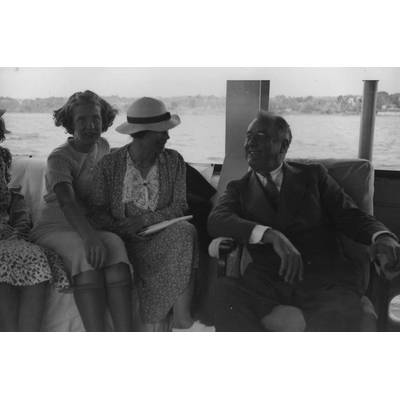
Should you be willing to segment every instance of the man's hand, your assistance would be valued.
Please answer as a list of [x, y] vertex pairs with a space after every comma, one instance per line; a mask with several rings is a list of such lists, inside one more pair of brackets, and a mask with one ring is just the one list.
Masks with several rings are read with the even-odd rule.
[[391, 236], [386, 234], [382, 234], [377, 237], [372, 247], [373, 260], [376, 260], [386, 278], [388, 279], [392, 279], [400, 274], [400, 245], [396, 239]]
[[275, 251], [281, 258], [281, 263], [279, 271], [279, 275], [282, 276], [285, 282], [292, 284], [297, 277], [300, 281], [303, 280], [303, 264], [301, 256], [299, 252], [285, 235], [278, 231], [273, 229], [269, 229], [263, 234], [262, 242], [272, 244]]

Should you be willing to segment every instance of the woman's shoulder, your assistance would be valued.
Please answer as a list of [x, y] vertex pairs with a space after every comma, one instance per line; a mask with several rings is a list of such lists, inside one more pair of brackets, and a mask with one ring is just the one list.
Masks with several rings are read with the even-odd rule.
[[125, 159], [127, 151], [127, 146], [122, 146], [124, 147], [117, 148], [106, 154], [105, 154], [99, 162], [99, 164], [104, 165], [109, 165], [117, 163], [121, 162], [120, 161]]
[[110, 151], [110, 147], [109, 143], [104, 137], [100, 137], [98, 141], [98, 144], [100, 151], [106, 153], [104, 154], [108, 154]]
[[71, 147], [68, 142], [67, 140], [66, 142], [58, 146], [51, 151], [48, 156], [48, 160], [49, 158], [58, 157], [68, 157], [69, 153], [70, 153]]
[[181, 154], [177, 151], [173, 149], [167, 148], [165, 148], [162, 154], [164, 154], [163, 155], [167, 161], [178, 163], [184, 163], [184, 160]]
[[47, 162], [48, 168], [52, 166], [57, 168], [63, 166], [68, 166], [68, 168], [72, 168], [74, 164], [74, 154], [73, 150], [71, 146], [68, 142], [66, 142], [53, 149], [50, 153], [47, 158]]

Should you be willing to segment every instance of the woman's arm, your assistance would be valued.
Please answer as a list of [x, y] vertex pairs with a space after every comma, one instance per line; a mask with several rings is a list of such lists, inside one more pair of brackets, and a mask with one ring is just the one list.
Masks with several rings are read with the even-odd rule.
[[73, 186], [74, 176], [74, 165], [69, 156], [60, 151], [55, 151], [49, 156], [47, 164], [46, 181], [49, 192], [53, 191], [66, 219], [74, 230], [79, 234], [83, 241], [88, 261], [94, 268], [98, 268], [103, 264], [105, 257], [105, 249], [103, 244], [99, 238], [96, 231], [91, 226], [78, 203]]
[[76, 198], [74, 190], [71, 184], [66, 182], [61, 182], [55, 185], [54, 189], [57, 199], [66, 219], [75, 231], [79, 234], [83, 241], [86, 251], [87, 258], [89, 262], [94, 268], [98, 268], [102, 266], [105, 260], [105, 249], [103, 244], [97, 234], [96, 230], [94, 229], [86, 218], [81, 209]]

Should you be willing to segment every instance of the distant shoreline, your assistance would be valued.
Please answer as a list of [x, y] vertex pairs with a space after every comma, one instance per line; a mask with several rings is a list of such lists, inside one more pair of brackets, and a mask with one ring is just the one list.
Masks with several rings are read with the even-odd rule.
[[[278, 95], [269, 98], [269, 110], [281, 115], [304, 114], [329, 115], [360, 115], [362, 108], [362, 95], [323, 96], [289, 97], [282, 95]], [[203, 95], [195, 96], [177, 96], [162, 98], [170, 112], [185, 115], [218, 115], [225, 114], [226, 106], [226, 100], [225, 96]], [[64, 105], [67, 99], [63, 97], [56, 97], [29, 99], [18, 99], [0, 96], [0, 108], [5, 109], [9, 112], [30, 113], [50, 113]], [[376, 110], [383, 115], [395, 115], [400, 112], [400, 93], [377, 92]], [[135, 98], [130, 98], [115, 96], [107, 96], [103, 98], [121, 113], [125, 113]]]
[[[361, 112], [328, 112], [330, 113], [313, 111], [314, 112], [300, 112], [296, 111], [286, 112], [273, 111], [276, 113], [283, 116], [298, 115], [311, 115], [315, 116], [319, 115], [324, 116], [348, 116], [361, 115]], [[225, 111], [221, 111], [199, 110], [186, 110], [177, 112], [181, 116], [185, 115], [196, 116], [205, 116], [203, 115], [214, 116], [225, 115]], [[5, 115], [18, 114], [45, 114], [52, 115], [52, 111], [39, 111], [41, 112], [33, 111], [10, 111]], [[400, 116], [400, 111], [379, 111], [375, 114], [378, 116]], [[119, 115], [124, 115], [125, 112], [120, 110]]]

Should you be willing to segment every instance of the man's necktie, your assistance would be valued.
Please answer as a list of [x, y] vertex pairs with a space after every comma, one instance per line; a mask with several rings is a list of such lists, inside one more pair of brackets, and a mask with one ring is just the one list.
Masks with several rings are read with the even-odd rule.
[[267, 183], [265, 187], [265, 190], [272, 203], [275, 208], [278, 208], [280, 193], [275, 183], [274, 182], [270, 173], [267, 173], [265, 176], [267, 180]]

